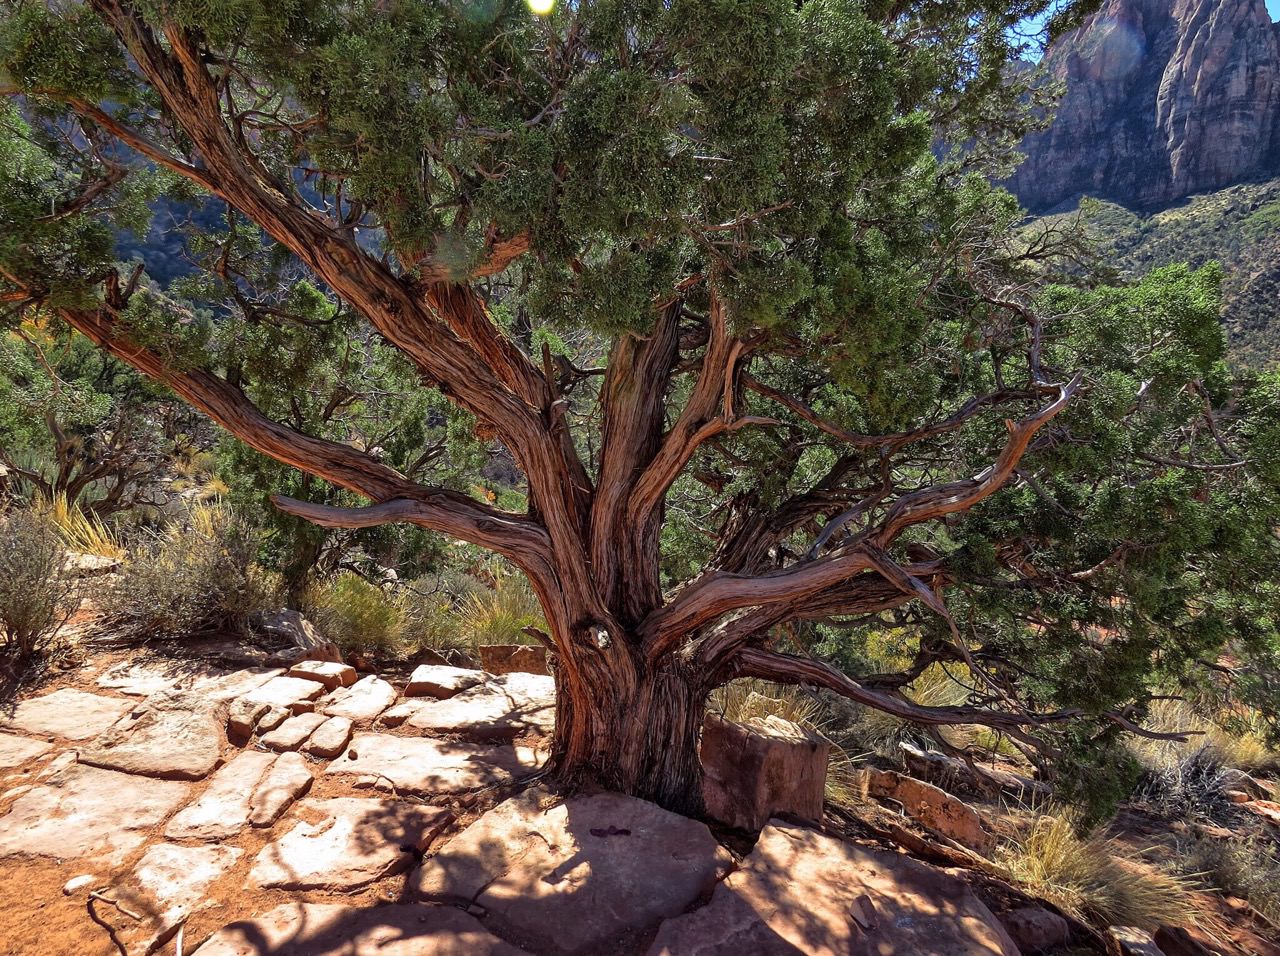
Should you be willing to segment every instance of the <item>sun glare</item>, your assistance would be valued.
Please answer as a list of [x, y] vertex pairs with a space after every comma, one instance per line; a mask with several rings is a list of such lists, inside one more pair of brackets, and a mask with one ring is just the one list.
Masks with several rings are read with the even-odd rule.
[[534, 14], [541, 16], [545, 16], [551, 13], [555, 4], [555, 0], [526, 0], [529, 7]]

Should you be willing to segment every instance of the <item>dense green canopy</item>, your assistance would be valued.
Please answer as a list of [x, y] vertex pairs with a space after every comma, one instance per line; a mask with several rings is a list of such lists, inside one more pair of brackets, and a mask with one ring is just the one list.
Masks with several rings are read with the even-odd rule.
[[[403, 521], [501, 551], [526, 570], [543, 603], [559, 663], [561, 764], [673, 803], [679, 783], [651, 779], [663, 748], [680, 765], [689, 728], [655, 713], [677, 683], [695, 699], [737, 675], [819, 684], [927, 724], [989, 723], [1066, 767], [1110, 761], [1109, 741], [1140, 723], [1150, 695], [1194, 683], [1268, 699], [1264, 681], [1222, 681], [1222, 651], [1274, 658], [1279, 383], [1234, 377], [1224, 363], [1214, 270], [1165, 269], [1128, 288], [1092, 287], [1072, 236], [1021, 228], [1018, 205], [998, 187], [1044, 93], [1019, 63], [1019, 26], [1049, 11], [1056, 32], [1097, 5], [1036, 0], [607, 0], [561, 4], [544, 18], [514, 0], [285, 0], [93, 0], [89, 4], [5, 1], [0, 53], [9, 100], [0, 113], [0, 292], [18, 317], [49, 312], [205, 411], [257, 451], [333, 485], [291, 480], [285, 510], [329, 525]], [[160, 207], [189, 210], [191, 273], [163, 289], [115, 258], [114, 241]], [[902, 689], [935, 663], [966, 668], [974, 684], [965, 707], [932, 709], [912, 703]], [[518, 499], [492, 503], [468, 492], [486, 446], [519, 468]], [[866, 648], [885, 629], [907, 635], [906, 665], [886, 674]], [[448, 468], [414, 469], [443, 430], [471, 448]], [[333, 510], [359, 496], [376, 502], [371, 511]]]

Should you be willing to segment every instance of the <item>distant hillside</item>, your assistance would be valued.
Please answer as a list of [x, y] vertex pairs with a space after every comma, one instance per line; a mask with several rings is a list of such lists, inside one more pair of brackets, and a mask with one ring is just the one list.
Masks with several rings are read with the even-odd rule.
[[[1101, 201], [1085, 205], [1085, 222], [1109, 261], [1124, 273], [1139, 275], [1159, 266], [1185, 261], [1198, 266], [1215, 259], [1224, 265], [1224, 316], [1233, 358], [1244, 364], [1259, 366], [1280, 364], [1280, 179], [1262, 183], [1243, 184], [1191, 198], [1156, 213], [1136, 213], [1116, 203]], [[1073, 211], [1045, 218], [1074, 215]]]

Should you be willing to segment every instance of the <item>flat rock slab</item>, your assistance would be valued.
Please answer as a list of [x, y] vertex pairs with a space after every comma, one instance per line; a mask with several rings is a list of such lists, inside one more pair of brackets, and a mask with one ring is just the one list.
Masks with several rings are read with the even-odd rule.
[[367, 724], [373, 721], [395, 701], [397, 695], [394, 686], [385, 680], [371, 675], [361, 679], [349, 687], [336, 690], [318, 706], [326, 715], [345, 717], [358, 724]]
[[747, 953], [769, 956], [878, 956], [885, 953], [926, 954], [933, 956], [1018, 956], [1019, 951], [1000, 923], [962, 880], [906, 856], [858, 847], [804, 828], [774, 822], [764, 830], [750, 857], [716, 889], [708, 906], [664, 922], [647, 956], [743, 956]]
[[312, 701], [324, 694], [324, 686], [318, 682], [285, 675], [274, 677], [257, 687], [251, 689], [244, 695], [254, 701], [265, 703], [270, 707], [282, 708], [295, 713], [313, 710]]
[[165, 779], [195, 780], [204, 778], [218, 766], [225, 741], [226, 706], [210, 700], [199, 693], [174, 691], [153, 695], [81, 750], [79, 757], [80, 763]]
[[277, 728], [261, 736], [262, 744], [276, 751], [296, 750], [328, 719], [324, 715], [312, 712], [296, 715], [286, 720]]
[[483, 740], [508, 740], [527, 732], [548, 733], [554, 728], [554, 682], [552, 678], [525, 674], [510, 674], [488, 680], [483, 684], [462, 692], [451, 698], [427, 703], [405, 722], [409, 727], [436, 734], [451, 734]]
[[24, 854], [63, 858], [103, 858], [116, 865], [146, 840], [147, 834], [188, 798], [190, 785], [178, 782], [160, 781], [92, 767], [72, 765], [22, 795], [0, 821], [0, 855]]
[[482, 671], [442, 665], [422, 664], [413, 671], [404, 694], [409, 697], [430, 697], [440, 699], [446, 699], [481, 683], [485, 680], [485, 675]]
[[132, 871], [112, 893], [122, 904], [143, 917], [141, 921], [125, 920], [116, 931], [131, 956], [146, 956], [165, 943], [192, 913], [216, 904], [205, 895], [208, 888], [242, 856], [243, 851], [234, 847], [218, 846], [189, 847], [172, 844], [157, 844], [150, 847]]
[[165, 830], [166, 838], [174, 839], [222, 840], [233, 836], [247, 825], [251, 812], [251, 801], [260, 784], [277, 759], [276, 755], [254, 750], [243, 750], [214, 774], [204, 792], [195, 802], [178, 813], [169, 823]]
[[453, 817], [449, 811], [420, 804], [388, 799], [339, 798], [324, 800], [301, 800], [296, 809], [303, 819], [283, 837], [263, 849], [256, 859], [249, 879], [265, 888], [322, 889], [340, 891], [355, 889], [386, 876], [409, 869], [415, 860], [414, 851], [424, 850]]
[[280, 754], [249, 800], [250, 813], [248, 820], [254, 827], [266, 827], [275, 823], [295, 800], [309, 789], [313, 776], [303, 757], [295, 752]]
[[9, 734], [0, 733], [0, 771], [23, 767], [52, 750], [52, 744], [42, 741]]
[[451, 840], [413, 876], [412, 885], [419, 898], [445, 902], [475, 903], [487, 910], [487, 925], [506, 937], [528, 942], [537, 950], [560, 955], [617, 952], [610, 942], [622, 936], [649, 931], [665, 918], [679, 914], [713, 888], [732, 860], [702, 823], [671, 813], [645, 801], [611, 793], [581, 796], [543, 810], [546, 795], [534, 789], [499, 805]]
[[382, 713], [377, 720], [378, 725], [391, 728], [399, 727], [425, 707], [434, 702], [432, 698], [408, 698], [397, 703]]
[[0, 727], [10, 728], [33, 734], [60, 737], [70, 740], [84, 740], [99, 735], [118, 720], [133, 705], [128, 701], [65, 688], [49, 694], [19, 702], [12, 712], [0, 709]]
[[293, 665], [288, 672], [288, 676], [312, 680], [322, 684], [327, 690], [354, 685], [358, 677], [354, 668], [345, 664], [329, 661], [306, 660]]
[[227, 673], [197, 682], [192, 688], [212, 700], [223, 702], [229, 702], [263, 687], [272, 680], [283, 675], [283, 671], [278, 668], [248, 668]]
[[353, 724], [349, 718], [338, 716], [327, 718], [311, 735], [304, 747], [305, 751], [314, 756], [325, 759], [336, 757], [347, 747], [352, 735]]
[[297, 902], [285, 904], [255, 918], [233, 923], [216, 932], [193, 956], [525, 956], [524, 952], [490, 934], [477, 919], [454, 907], [419, 905], [399, 905], [372, 907]]
[[521, 772], [534, 769], [509, 746], [490, 746], [448, 741], [370, 733], [356, 735], [343, 754], [326, 768], [325, 774], [357, 775], [354, 786], [385, 788], [397, 793], [426, 797], [463, 792], [508, 782]]

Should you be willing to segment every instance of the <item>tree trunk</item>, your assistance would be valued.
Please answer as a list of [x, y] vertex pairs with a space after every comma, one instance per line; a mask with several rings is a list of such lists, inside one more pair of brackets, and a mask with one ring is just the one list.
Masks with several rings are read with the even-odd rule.
[[698, 744], [707, 693], [701, 682], [674, 660], [666, 660], [653, 670], [636, 667], [629, 649], [615, 644], [597, 653], [585, 652], [582, 659], [560, 663], [556, 670], [557, 708], [552, 764], [559, 778], [572, 785], [593, 784], [651, 801], [667, 809], [690, 816], [700, 816], [703, 809]]

